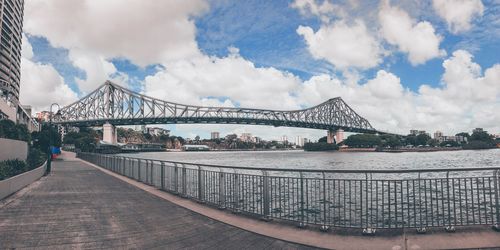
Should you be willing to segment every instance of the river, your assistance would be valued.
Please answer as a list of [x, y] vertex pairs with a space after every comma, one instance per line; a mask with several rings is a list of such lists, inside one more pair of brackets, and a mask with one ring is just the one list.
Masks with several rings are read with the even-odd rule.
[[385, 153], [377, 152], [315, 152], [293, 151], [236, 151], [185, 152], [151, 152], [127, 154], [122, 154], [127, 156], [151, 159], [206, 164], [263, 168], [293, 168], [326, 170], [335, 169], [418, 169], [441, 168], [459, 168], [482, 167], [500, 167], [500, 149], [493, 149], [489, 150], [474, 150], [452, 151], [426, 152]]

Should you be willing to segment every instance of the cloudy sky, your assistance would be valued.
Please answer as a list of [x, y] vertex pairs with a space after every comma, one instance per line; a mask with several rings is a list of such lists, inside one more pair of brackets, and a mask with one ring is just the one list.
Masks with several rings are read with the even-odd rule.
[[[21, 89], [21, 102], [33, 106], [35, 110], [45, 110], [52, 101], [66, 105], [91, 91], [108, 79], [132, 89], [165, 100], [189, 104], [281, 109], [296, 109], [318, 104], [330, 98], [340, 96], [361, 115], [368, 119], [376, 129], [407, 134], [409, 129], [440, 130], [449, 135], [481, 126], [493, 133], [500, 133], [500, 0], [424, 0], [382, 1], [354, 0], [337, 1], [327, 0], [261, 1], [197, 0], [27, 0], [25, 5]], [[175, 135], [209, 137], [210, 131], [231, 132], [249, 132], [268, 139], [277, 139], [283, 135], [316, 138], [326, 135], [324, 131], [259, 126], [209, 125], [168, 125]]]

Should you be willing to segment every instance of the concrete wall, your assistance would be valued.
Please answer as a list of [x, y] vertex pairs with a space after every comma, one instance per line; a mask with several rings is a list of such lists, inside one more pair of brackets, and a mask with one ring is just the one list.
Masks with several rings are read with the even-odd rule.
[[8, 116], [8, 120], [9, 119], [14, 122], [16, 122], [16, 108], [9, 105], [4, 99], [0, 97], [0, 110]]
[[43, 164], [43, 165], [35, 169], [21, 174], [10, 178], [5, 180], [0, 181], [0, 200], [1, 200], [10, 195], [18, 191], [24, 187], [32, 183], [40, 178], [45, 173], [46, 163]]
[[18, 159], [24, 161], [27, 159], [28, 151], [28, 146], [26, 142], [22, 141], [14, 140], [10, 139], [0, 138], [0, 161]]

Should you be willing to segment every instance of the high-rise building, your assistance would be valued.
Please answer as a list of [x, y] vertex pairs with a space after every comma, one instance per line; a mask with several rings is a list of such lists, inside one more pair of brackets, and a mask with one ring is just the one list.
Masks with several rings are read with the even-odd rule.
[[281, 138], [281, 142], [284, 144], [288, 144], [288, 137], [285, 135], [284, 134]]
[[296, 136], [295, 142], [296, 146], [303, 147], [304, 145], [304, 138], [303, 138], [300, 136]]
[[214, 140], [221, 138], [220, 137], [220, 133], [218, 132], [211, 132], [211, 139]]
[[240, 140], [244, 142], [252, 142], [252, 134], [250, 133], [242, 133], [240, 136]]
[[19, 98], [20, 84], [20, 73], [21, 51], [22, 32], [24, 0], [0, 0], [0, 28], [1, 32], [0, 53], [0, 93], [3, 99], [9, 103], [13, 103], [17, 107]]
[[21, 45], [22, 39], [22, 30], [24, 6], [24, 0], [0, 0], [0, 119], [9, 119], [19, 124], [25, 124], [29, 131], [34, 131], [39, 129], [39, 124], [31, 117], [31, 108], [27, 109], [19, 104], [20, 82]]
[[443, 133], [440, 131], [436, 131], [434, 134], [434, 139], [437, 139], [443, 136]]

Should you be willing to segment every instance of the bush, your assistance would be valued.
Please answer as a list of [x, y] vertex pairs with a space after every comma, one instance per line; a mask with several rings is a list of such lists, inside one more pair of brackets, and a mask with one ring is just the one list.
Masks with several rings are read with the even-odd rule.
[[30, 168], [31, 170], [40, 166], [47, 160], [48, 157], [49, 156], [39, 149], [35, 148], [30, 148], [30, 151], [27, 158], [27, 163]]
[[0, 180], [6, 179], [23, 173], [39, 167], [46, 161], [47, 157], [43, 152], [35, 148], [31, 148], [27, 158], [26, 162], [18, 160], [9, 160], [0, 162]]
[[493, 143], [483, 141], [479, 141], [475, 140], [473, 141], [469, 141], [467, 144], [463, 145], [463, 149], [487, 149], [494, 148], [495, 146], [495, 144]]
[[27, 165], [24, 161], [16, 160], [10, 160], [6, 161], [0, 162], [0, 180], [6, 179], [16, 175], [20, 174], [29, 170], [28, 166]]
[[337, 150], [340, 148], [335, 144], [331, 144], [323, 142], [319, 142], [317, 143], [306, 143], [304, 146], [304, 150], [307, 151], [332, 151]]

